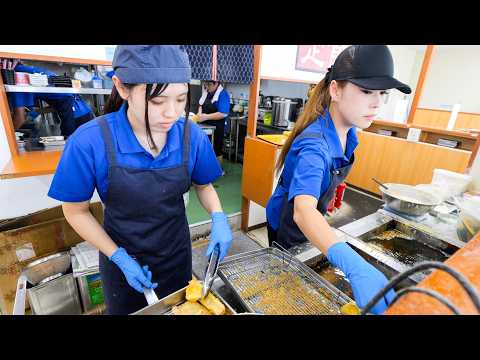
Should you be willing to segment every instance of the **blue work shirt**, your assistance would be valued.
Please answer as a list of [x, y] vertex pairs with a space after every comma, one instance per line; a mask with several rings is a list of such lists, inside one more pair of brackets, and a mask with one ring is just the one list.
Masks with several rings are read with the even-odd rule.
[[298, 195], [309, 195], [314, 197], [318, 200], [328, 190], [331, 180], [330, 171], [347, 165], [358, 143], [355, 128], [351, 128], [347, 134], [346, 148], [344, 152], [339, 138], [329, 112], [327, 110], [324, 115], [319, 117], [302, 132], [322, 133], [322, 138], [304, 138], [294, 140], [285, 160], [283, 172], [283, 184], [278, 184], [267, 205], [266, 213], [268, 222], [273, 229], [278, 230], [283, 203], [284, 196], [288, 191], [288, 202]]
[[230, 111], [230, 97], [228, 93], [224, 88], [220, 93], [218, 99], [218, 101], [212, 103], [217, 109], [217, 111], [228, 115]]
[[[100, 127], [96, 121], [91, 121], [79, 127], [67, 141], [65, 148], [55, 173], [48, 195], [49, 196], [60, 201], [71, 202], [80, 202], [90, 200], [96, 188], [102, 201], [106, 201], [108, 186], [108, 163], [104, 140], [101, 131]], [[181, 118], [172, 126], [167, 135], [166, 143], [160, 154], [155, 158], [141, 146], [132, 129], [126, 114], [127, 105], [125, 102], [119, 111], [104, 115], [112, 133], [112, 138], [116, 151], [117, 162], [121, 166], [143, 169], [156, 169], [172, 167], [181, 164], [183, 145], [183, 131], [186, 119]], [[189, 173], [193, 182], [200, 185], [211, 183], [221, 176], [222, 170], [217, 160], [211, 144], [207, 136], [197, 124], [191, 123], [189, 166]]]
[[[25, 107], [30, 107], [34, 106], [37, 98], [46, 102], [55, 108], [60, 107], [64, 104], [67, 104], [72, 107], [73, 118], [77, 118], [86, 115], [92, 111], [88, 104], [77, 94], [44, 93], [38, 93], [17, 92], [13, 93], [8, 93], [9, 100], [14, 108]], [[49, 76], [47, 77], [55, 76], [55, 73], [45, 69], [31, 66], [27, 66], [19, 63], [15, 68], [15, 71], [20, 72], [24, 72], [32, 74], [34, 73], [38, 73]], [[70, 113], [66, 111], [62, 111], [62, 113]]]

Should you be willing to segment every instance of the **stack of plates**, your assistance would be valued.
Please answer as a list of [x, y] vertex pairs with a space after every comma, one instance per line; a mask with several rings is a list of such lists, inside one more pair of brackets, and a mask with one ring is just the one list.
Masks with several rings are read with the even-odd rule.
[[30, 85], [35, 86], [41, 87], [48, 86], [48, 79], [47, 75], [44, 75], [36, 73], [37, 74], [29, 74], [29, 79]]
[[56, 87], [72, 87], [72, 85], [71, 78], [67, 76], [51, 76], [48, 80], [49, 83]]

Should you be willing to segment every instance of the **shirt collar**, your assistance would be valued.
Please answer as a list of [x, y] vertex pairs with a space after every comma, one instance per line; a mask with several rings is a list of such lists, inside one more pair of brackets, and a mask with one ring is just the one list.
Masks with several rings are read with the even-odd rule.
[[[141, 145], [134, 133], [127, 116], [128, 103], [124, 102], [119, 110], [115, 114], [116, 135], [119, 152], [124, 154], [133, 153], [148, 153]], [[156, 159], [160, 159], [168, 156], [169, 153], [180, 148], [180, 143], [178, 139], [179, 126], [178, 121], [172, 127], [168, 133], [165, 147], [162, 150], [160, 154]]]
[[320, 124], [324, 130], [325, 137], [330, 151], [333, 158], [340, 158], [346, 161], [349, 161], [353, 152], [358, 144], [358, 140], [354, 126], [347, 133], [346, 150], [344, 154], [344, 152], [338, 135], [334, 124], [330, 114], [328, 110], [326, 109], [323, 116], [319, 116], [318, 120]]

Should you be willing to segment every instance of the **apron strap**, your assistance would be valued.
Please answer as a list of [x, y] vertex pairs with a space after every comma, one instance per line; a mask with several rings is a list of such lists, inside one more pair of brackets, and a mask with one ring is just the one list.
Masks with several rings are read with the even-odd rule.
[[184, 132], [183, 137], [183, 147], [182, 162], [183, 166], [184, 166], [188, 169], [189, 162], [190, 146], [190, 121], [187, 117], [185, 120]]
[[100, 127], [102, 132], [103, 138], [105, 142], [106, 151], [109, 164], [109, 166], [116, 166], [117, 164], [116, 156], [111, 133], [105, 118], [106, 117], [102, 116], [96, 119], [96, 120]]

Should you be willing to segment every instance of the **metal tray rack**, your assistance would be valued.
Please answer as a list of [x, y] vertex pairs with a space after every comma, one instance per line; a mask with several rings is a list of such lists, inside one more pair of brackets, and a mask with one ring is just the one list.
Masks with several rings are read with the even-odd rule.
[[228, 257], [219, 265], [218, 274], [222, 279], [232, 290], [248, 311], [265, 314], [292, 315], [335, 315], [340, 314], [340, 307], [350, 301], [350, 298], [318, 275], [306, 265], [287, 252], [270, 247]]

